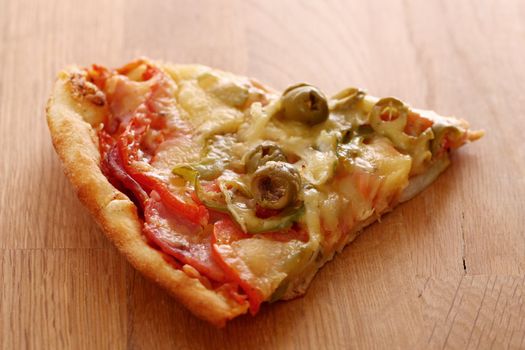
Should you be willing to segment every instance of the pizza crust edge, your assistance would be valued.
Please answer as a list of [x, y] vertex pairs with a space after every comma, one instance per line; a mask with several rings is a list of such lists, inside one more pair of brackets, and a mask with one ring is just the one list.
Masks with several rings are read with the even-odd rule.
[[73, 97], [66, 84], [73, 73], [79, 69], [73, 67], [65, 70], [59, 74], [46, 108], [47, 120], [54, 147], [61, 160], [66, 175], [72, 184], [78, 197], [95, 219], [104, 233], [135, 268], [148, 278], [161, 286], [197, 316], [219, 327], [223, 327], [227, 321], [247, 311], [248, 303], [240, 305], [229, 301], [220, 294], [207, 288], [196, 278], [192, 278], [184, 272], [173, 267], [163, 258], [162, 253], [148, 245], [142, 234], [142, 224], [138, 216], [136, 206], [130, 199], [111, 184], [100, 169], [100, 154], [98, 148], [98, 138], [94, 129], [82, 116], [78, 111], [93, 109], [88, 100]]

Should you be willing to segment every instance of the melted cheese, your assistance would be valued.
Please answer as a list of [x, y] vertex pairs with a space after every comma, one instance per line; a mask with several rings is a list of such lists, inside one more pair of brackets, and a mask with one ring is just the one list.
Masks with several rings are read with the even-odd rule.
[[302, 173], [302, 176], [310, 183], [317, 186], [322, 185], [328, 181], [333, 177], [338, 162], [337, 157], [334, 151], [328, 151], [324, 152], [310, 148], [305, 148], [300, 154], [303, 160], [298, 163], [298, 166]]
[[[257, 91], [246, 79], [200, 66], [169, 66], [167, 70], [178, 85], [176, 96], [184, 119], [190, 122], [199, 138], [199, 147], [194, 144], [174, 146], [175, 151], [164, 150], [167, 156], [178, 160], [176, 153], [194, 154], [188, 147], [201, 151], [207, 139], [218, 134], [234, 134], [238, 140], [229, 149], [230, 158], [237, 160], [250, 149], [266, 140], [274, 141], [292, 158], [304, 181], [307, 185], [301, 195], [305, 205], [305, 213], [300, 221], [308, 227], [309, 239], [307, 244], [289, 243], [257, 239], [246, 239], [233, 243], [232, 247], [245, 263], [261, 280], [265, 295], [269, 296], [279, 285], [292, 276], [297, 279], [310, 274], [331, 255], [342, 239], [344, 234], [351, 231], [354, 226], [390, 209], [408, 183], [409, 177], [416, 167], [419, 172], [431, 158], [428, 143], [432, 137], [431, 130], [410, 145], [404, 145], [405, 135], [401, 139], [386, 126], [380, 125], [383, 131], [372, 136], [367, 143], [357, 144], [355, 154], [350, 152], [343, 165], [337, 150], [344, 132], [350, 129], [354, 130], [368, 122], [368, 116], [377, 99], [367, 96], [348, 109], [333, 111], [326, 122], [313, 126], [308, 126], [295, 122], [286, 122], [274, 117], [280, 107], [279, 96], [271, 93], [265, 93], [266, 104], [258, 102], [248, 103], [262, 91]], [[173, 166], [174, 162], [159, 160], [166, 166]], [[277, 268], [271, 261], [283, 262]], [[325, 257], [317, 258], [321, 251]]]
[[[307, 183], [317, 187], [306, 190], [303, 194], [306, 209], [304, 219], [310, 235], [309, 251], [317, 252], [323, 240], [323, 224], [332, 232], [341, 232], [341, 222], [340, 207], [351, 210], [351, 220], [347, 220], [347, 226], [356, 221], [364, 220], [375, 212], [372, 201], [383, 183], [382, 195], [390, 195], [393, 189], [405, 186], [408, 179], [406, 168], [410, 168], [410, 158], [406, 155], [397, 160], [393, 155], [390, 161], [381, 159], [386, 148], [378, 144], [366, 146], [364, 155], [356, 160], [357, 164], [374, 164], [357, 175], [333, 184], [332, 180], [338, 167], [337, 144], [342, 130], [363, 124], [366, 120], [367, 108], [371, 108], [370, 103], [362, 102], [355, 111], [349, 113], [341, 112], [331, 114], [328, 121], [312, 127], [293, 122], [283, 122], [273, 117], [280, 107], [278, 96], [268, 94], [270, 103], [265, 106], [258, 102], [252, 103], [245, 111], [239, 108], [248, 98], [249, 89], [242, 81], [216, 71], [207, 70], [201, 67], [191, 68], [174, 68], [171, 72], [178, 84], [178, 101], [199, 134], [206, 138], [214, 134], [237, 133], [238, 144], [231, 148], [235, 159], [263, 140], [274, 140], [286, 153], [295, 155], [298, 159], [295, 165]], [[374, 187], [371, 197], [360, 192], [359, 185], [364, 186], [363, 181], [370, 181], [369, 186]], [[403, 170], [388, 174], [397, 163], [403, 165]], [[369, 174], [370, 169], [376, 173]]]
[[248, 143], [252, 143], [256, 142], [261, 139], [265, 130], [266, 126], [271, 118], [272, 114], [267, 112], [268, 111], [264, 112], [261, 103], [257, 102], [252, 104], [247, 112], [248, 116], [247, 118], [252, 122], [250, 123], [243, 123], [239, 130], [238, 136], [240, 140]]
[[243, 113], [237, 109], [226, 105], [216, 97], [208, 93], [199, 85], [197, 81], [184, 81], [179, 84], [178, 100], [181, 106], [188, 114], [188, 120], [196, 129], [198, 133], [202, 134], [206, 137], [214, 134], [228, 132], [235, 132], [240, 125], [244, 118]]
[[300, 263], [301, 257], [301, 253], [305, 246], [302, 242], [296, 241], [282, 242], [274, 241], [262, 238], [247, 238], [232, 243], [231, 247], [235, 253], [239, 256], [253, 275], [257, 278], [254, 282], [255, 286], [261, 291], [265, 299], [268, 299], [286, 277], [295, 270]]

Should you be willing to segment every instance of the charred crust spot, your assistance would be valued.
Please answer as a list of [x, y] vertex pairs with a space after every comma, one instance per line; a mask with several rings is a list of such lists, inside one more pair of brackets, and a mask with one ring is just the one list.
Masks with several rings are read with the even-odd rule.
[[77, 99], [81, 100], [85, 100], [97, 106], [104, 106], [106, 103], [106, 99], [105, 95], [96, 85], [91, 82], [87, 81], [85, 75], [78, 73], [73, 73], [69, 79], [69, 84], [71, 88], [72, 95]]

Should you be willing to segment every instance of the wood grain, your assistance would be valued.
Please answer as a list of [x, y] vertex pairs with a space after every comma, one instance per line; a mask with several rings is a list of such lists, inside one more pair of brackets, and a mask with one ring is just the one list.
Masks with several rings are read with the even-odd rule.
[[[336, 1], [156, 1], [120, 0], [114, 1], [0, 0], [0, 147], [3, 151], [0, 173], [0, 342], [1, 348], [134, 349], [228, 349], [467, 348], [525, 348], [525, 148], [523, 140], [525, 91], [525, 2], [518, 0], [502, 1]], [[219, 331], [198, 320], [159, 289], [136, 273], [107, 241], [79, 203], [66, 180], [50, 142], [44, 118], [44, 105], [56, 72], [65, 65], [99, 63], [114, 67], [140, 55], [177, 62], [197, 62], [252, 76], [280, 89], [299, 81], [308, 81], [331, 93], [350, 85], [365, 87], [374, 95], [396, 95], [418, 106], [460, 116], [487, 130], [487, 137], [455, 154], [454, 164], [431, 188], [368, 229], [361, 237], [321, 271], [304, 298], [265, 306], [257, 317], [241, 317]]]

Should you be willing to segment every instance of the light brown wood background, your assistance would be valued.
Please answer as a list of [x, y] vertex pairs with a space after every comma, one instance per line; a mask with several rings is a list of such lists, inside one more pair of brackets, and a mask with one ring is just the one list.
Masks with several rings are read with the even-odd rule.
[[[451, 348], [525, 348], [525, 25], [525, 4], [522, 0], [488, 1], [239, 1], [118, 1], [0, 0], [0, 347], [4, 349], [216, 349], [246, 349]], [[486, 138], [461, 150], [454, 158], [455, 163], [432, 187], [373, 226], [319, 273], [305, 298], [264, 307], [257, 317], [241, 317], [220, 331], [195, 318], [160, 289], [143, 278], [111, 246], [77, 200], [52, 148], [44, 118], [44, 105], [57, 70], [70, 63], [117, 66], [140, 55], [177, 62], [197, 62], [252, 76], [281, 89], [298, 81], [310, 81], [330, 93], [349, 85], [362, 86], [374, 95], [396, 95], [418, 106], [464, 117], [476, 127], [488, 130]]]

